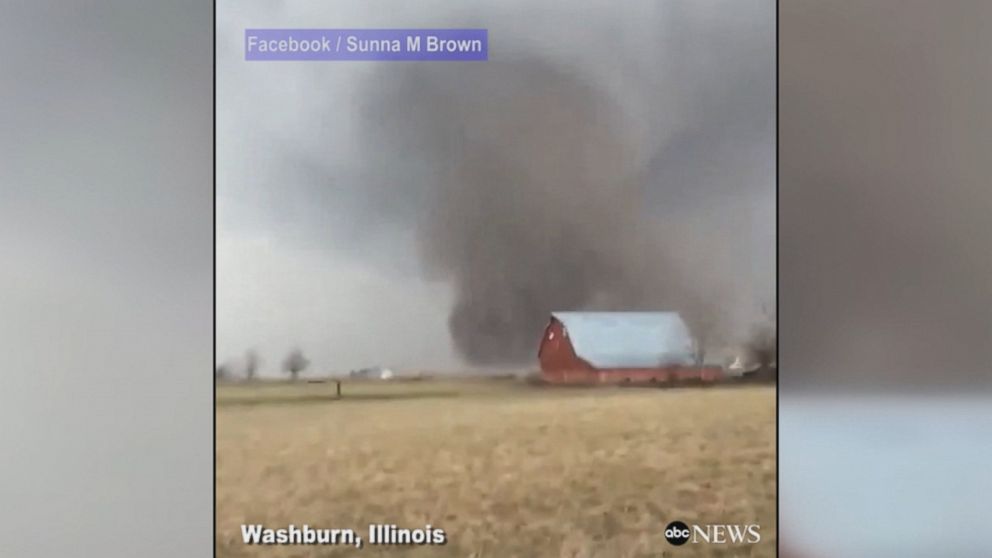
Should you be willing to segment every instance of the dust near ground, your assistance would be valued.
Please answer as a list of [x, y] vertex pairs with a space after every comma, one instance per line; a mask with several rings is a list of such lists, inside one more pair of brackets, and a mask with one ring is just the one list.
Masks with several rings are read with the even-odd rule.
[[[715, 387], [706, 389], [537, 388], [510, 381], [466, 381], [344, 384], [345, 400], [333, 401], [334, 384], [219, 386], [217, 414], [217, 556], [250, 556], [567, 556], [572, 557], [711, 556], [775, 556], [776, 536], [775, 388], [760, 386]], [[443, 546], [404, 547], [250, 546], [242, 544], [240, 524], [257, 522], [273, 528], [304, 524], [328, 528], [354, 528], [365, 537], [369, 523], [393, 523], [406, 528], [440, 527], [447, 532], [449, 543]], [[762, 539], [758, 545], [670, 547], [663, 535], [664, 525], [675, 519], [687, 522], [760, 523]]]

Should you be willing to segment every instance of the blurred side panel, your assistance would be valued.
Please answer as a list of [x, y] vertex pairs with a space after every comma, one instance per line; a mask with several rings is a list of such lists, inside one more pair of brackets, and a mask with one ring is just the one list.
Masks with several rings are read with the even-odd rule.
[[810, 387], [839, 390], [873, 387], [904, 390], [912, 386], [968, 391], [991, 386], [989, 343], [992, 339], [992, 208], [992, 123], [991, 4], [977, 1], [861, 0], [845, 3], [787, 0], [780, 3], [780, 290], [784, 364], [791, 368], [783, 377], [784, 392]]
[[781, 541], [801, 556], [992, 556], [992, 541], [983, 534], [983, 519], [990, 516], [992, 453], [992, 357], [992, 63], [992, 3], [982, 1], [860, 0], [846, 2], [780, 1], [779, 161], [780, 433]]
[[0, 13], [0, 425], [0, 556], [37, 557], [64, 556], [146, 557], [209, 556], [212, 552], [213, 191], [212, 182], [212, 10], [211, 2], [53, 1], [5, 2]]

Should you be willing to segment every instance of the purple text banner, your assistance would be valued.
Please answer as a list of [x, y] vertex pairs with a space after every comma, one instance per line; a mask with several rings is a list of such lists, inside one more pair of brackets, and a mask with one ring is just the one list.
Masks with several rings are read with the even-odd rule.
[[488, 61], [488, 34], [486, 29], [245, 29], [245, 60], [252, 61]]

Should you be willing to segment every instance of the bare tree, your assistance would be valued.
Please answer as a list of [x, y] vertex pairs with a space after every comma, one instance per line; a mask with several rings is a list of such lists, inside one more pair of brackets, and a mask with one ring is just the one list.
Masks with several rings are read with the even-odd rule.
[[250, 348], [245, 355], [245, 377], [248, 381], [254, 379], [258, 368], [260, 359], [256, 351]]
[[305, 369], [310, 363], [299, 348], [294, 348], [287, 356], [283, 363], [283, 370], [290, 374], [292, 380], [295, 381], [298, 377], [299, 373]]

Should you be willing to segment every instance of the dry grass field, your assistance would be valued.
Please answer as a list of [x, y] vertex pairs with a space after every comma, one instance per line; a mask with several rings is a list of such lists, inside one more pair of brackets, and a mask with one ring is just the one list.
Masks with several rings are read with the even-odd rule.
[[[595, 388], [537, 388], [510, 381], [421, 382], [345, 384], [343, 400], [332, 400], [334, 384], [219, 386], [217, 416], [217, 556], [252, 556], [566, 557], [615, 558], [650, 556], [775, 556], [776, 541], [775, 389], [764, 386], [713, 387], [704, 389]], [[447, 531], [448, 543], [443, 546], [268, 546], [243, 545], [240, 524], [259, 523], [278, 528], [291, 524], [355, 529], [364, 537], [369, 523], [393, 523], [407, 528], [439, 527]], [[669, 545], [662, 534], [666, 523], [677, 519], [689, 523], [760, 523], [762, 539], [758, 545]]]

